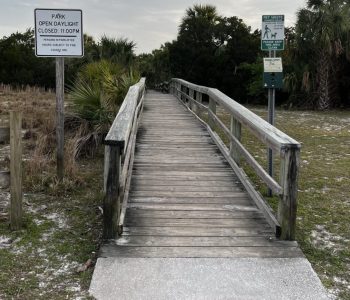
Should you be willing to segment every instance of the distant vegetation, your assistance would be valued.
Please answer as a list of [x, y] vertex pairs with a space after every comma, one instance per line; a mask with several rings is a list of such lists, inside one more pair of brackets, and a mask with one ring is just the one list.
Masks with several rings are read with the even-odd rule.
[[[212, 5], [195, 5], [186, 10], [180, 25], [177, 37], [174, 41], [168, 42], [149, 54], [134, 55], [135, 43], [127, 40], [104, 37], [98, 42], [88, 35], [84, 35], [85, 51], [85, 58], [66, 59], [66, 73], [67, 83], [71, 85], [77, 80], [81, 82], [79, 71], [87, 64], [105, 60], [123, 67], [126, 73], [136, 78], [138, 73], [147, 77], [149, 87], [173, 77], [179, 77], [195, 83], [218, 88], [239, 102], [261, 104], [266, 103], [266, 92], [262, 87], [262, 58], [268, 54], [260, 50], [260, 30], [253, 30], [237, 17], [222, 17]], [[289, 107], [300, 106], [322, 110], [350, 106], [350, 62], [350, 23], [348, 19], [350, 8], [348, 1], [335, 0], [331, 1], [321, 0], [308, 0], [305, 8], [297, 12], [297, 21], [295, 27], [286, 28], [286, 37], [285, 50], [276, 53], [283, 57], [285, 85], [283, 90], [278, 92], [277, 103]], [[54, 87], [54, 60], [50, 58], [36, 58], [34, 54], [34, 31], [29, 29], [24, 33], [15, 33], [0, 40], [0, 82], [13, 85], [36, 85], [44, 87]]]
[[[266, 103], [266, 93], [262, 87], [262, 58], [268, 54], [260, 50], [260, 30], [253, 31], [242, 20], [236, 17], [224, 17], [219, 15], [214, 6], [208, 5], [196, 5], [187, 10], [181, 22], [176, 40], [166, 43], [152, 53], [139, 56], [141, 72], [152, 82], [158, 82], [166, 80], [172, 77], [179, 77], [195, 83], [218, 88], [238, 101], [246, 103]], [[278, 103], [287, 106], [301, 106], [323, 110], [331, 108], [350, 106], [350, 77], [349, 50], [350, 24], [348, 20], [350, 11], [350, 4], [346, 1], [309, 0], [306, 7], [298, 12], [296, 26], [286, 28], [286, 37], [285, 50], [276, 53], [283, 57], [285, 84], [285, 89], [279, 92], [277, 98]]]

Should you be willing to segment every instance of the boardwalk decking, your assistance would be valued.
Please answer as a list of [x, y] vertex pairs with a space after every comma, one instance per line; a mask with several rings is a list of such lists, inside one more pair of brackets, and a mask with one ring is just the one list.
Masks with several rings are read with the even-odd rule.
[[137, 139], [130, 194], [123, 234], [115, 241], [111, 241], [102, 247], [101, 257], [248, 257], [260, 257], [279, 258], [304, 257], [296, 242], [277, 240], [263, 215], [251, 200], [236, 176], [200, 122], [176, 99], [171, 95], [152, 92], [147, 92], [145, 104]]

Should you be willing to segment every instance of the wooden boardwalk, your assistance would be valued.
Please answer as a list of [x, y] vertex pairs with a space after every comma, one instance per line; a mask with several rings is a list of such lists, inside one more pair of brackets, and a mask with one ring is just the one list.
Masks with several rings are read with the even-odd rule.
[[123, 233], [117, 240], [106, 243], [101, 250], [101, 257], [260, 257], [279, 258], [304, 257], [296, 242], [290, 241], [281, 241], [275, 238], [272, 228], [268, 224], [262, 213], [255, 205], [209, 135], [205, 128], [174, 96], [150, 91], [146, 95], [145, 104], [140, 127], [138, 131], [130, 192]]

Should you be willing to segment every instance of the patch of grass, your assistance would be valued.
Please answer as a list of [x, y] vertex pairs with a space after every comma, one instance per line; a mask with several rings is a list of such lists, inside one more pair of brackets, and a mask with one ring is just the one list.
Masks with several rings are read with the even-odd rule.
[[0, 236], [5, 236], [10, 238], [12, 242], [5, 248], [0, 250], [1, 259], [0, 264], [1, 271], [0, 278], [0, 299], [70, 299], [78, 296], [88, 299], [88, 289], [92, 274], [91, 268], [83, 272], [77, 272], [77, 268], [90, 259], [94, 262], [96, 258], [102, 232], [101, 217], [98, 207], [101, 203], [102, 197], [101, 191], [102, 155], [95, 159], [81, 162], [81, 176], [86, 179], [86, 183], [73, 190], [65, 191], [65, 194], [46, 196], [50, 193], [26, 195], [24, 207], [25, 213], [24, 225], [22, 230], [13, 232], [9, 230], [7, 222], [0, 223]]
[[[311, 111], [290, 111], [276, 110], [276, 127], [302, 143], [299, 180], [297, 226], [296, 238], [306, 256], [312, 264], [323, 283], [328, 289], [331, 296], [341, 299], [350, 299], [350, 224], [349, 220], [350, 208], [350, 111], [315, 112]], [[249, 151], [262, 166], [267, 166], [267, 148], [249, 132], [243, 128], [242, 133], [242, 142]], [[279, 197], [268, 198], [266, 185], [259, 180], [250, 167], [243, 161], [242, 166], [260, 192], [276, 212]], [[219, 109], [218, 114], [229, 129], [230, 120], [228, 115]], [[274, 157], [275, 168], [274, 177], [278, 182], [280, 163], [278, 157]], [[266, 119], [267, 111], [261, 108], [250, 108], [257, 114]], [[223, 137], [224, 142], [228, 143], [227, 139]]]

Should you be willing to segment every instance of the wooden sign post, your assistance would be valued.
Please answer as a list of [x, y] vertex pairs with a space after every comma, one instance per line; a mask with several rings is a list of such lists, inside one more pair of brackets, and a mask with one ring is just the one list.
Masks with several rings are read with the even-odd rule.
[[62, 182], [64, 175], [64, 57], [83, 57], [84, 44], [82, 22], [82, 10], [72, 9], [35, 9], [35, 50], [36, 56], [43, 57], [56, 57], [56, 128], [57, 150], [57, 178]]
[[22, 225], [22, 140], [22, 112], [10, 112], [10, 189], [11, 193], [10, 210], [10, 224], [11, 230], [19, 230]]
[[62, 181], [64, 176], [64, 57], [57, 57], [56, 60], [56, 128], [57, 150], [57, 176], [60, 182]]

